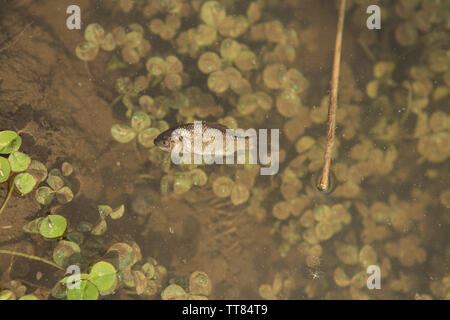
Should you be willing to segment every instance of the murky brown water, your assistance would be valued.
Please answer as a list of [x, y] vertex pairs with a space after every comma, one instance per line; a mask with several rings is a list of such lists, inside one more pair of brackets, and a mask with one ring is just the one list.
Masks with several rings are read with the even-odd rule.
[[[100, 236], [85, 231], [80, 243], [83, 273], [96, 262], [109, 257], [105, 253], [114, 243], [136, 244], [143, 258], [132, 267], [134, 280], [119, 280], [115, 292], [102, 296], [106, 299], [159, 299], [170, 283], [179, 285], [189, 294], [195, 294], [187, 279], [196, 270], [206, 273], [212, 284], [211, 299], [448, 299], [450, 292], [449, 199], [450, 57], [449, 50], [450, 6], [444, 1], [374, 1], [381, 6], [381, 30], [366, 29], [368, 1], [347, 1], [341, 65], [335, 153], [332, 162], [332, 193], [321, 193], [314, 187], [323, 164], [329, 91], [337, 17], [337, 1], [261, 1], [261, 7], [249, 1], [221, 1], [220, 6], [202, 1], [173, 1], [161, 8], [158, 1], [80, 1], [82, 30], [68, 30], [66, 25], [68, 1], [47, 1], [0, 2], [0, 130], [17, 130], [23, 139], [21, 150], [53, 170], [67, 161], [74, 167], [67, 181], [75, 197], [68, 203], [43, 206], [36, 201], [34, 191], [22, 198], [13, 196], [0, 217], [0, 248], [37, 256], [52, 261], [55, 248], [62, 239], [74, 241], [82, 226], [99, 224], [98, 205], [125, 206], [124, 216], [117, 220], [106, 218], [107, 228]], [[259, 166], [230, 165], [168, 166], [164, 153], [149, 142], [154, 131], [138, 132], [132, 142], [118, 143], [110, 132], [113, 125], [131, 126], [130, 117], [142, 111], [152, 122], [147, 126], [159, 131], [179, 124], [203, 119], [241, 128], [280, 129], [280, 169], [275, 176], [259, 176]], [[64, 273], [42, 262], [0, 253], [0, 290], [11, 290], [18, 299], [25, 291], [11, 280], [21, 281], [27, 293], [45, 299]], [[50, 213], [63, 215], [69, 223], [63, 238], [48, 240], [38, 234], [25, 233], [21, 227], [32, 220]], [[150, 281], [137, 281], [150, 257], [167, 270], [167, 275], [154, 294], [142, 294], [138, 283], [148, 289]], [[86, 41], [84, 31], [90, 23], [98, 23], [111, 38], [101, 35], [91, 52], [87, 46], [76, 48]], [[366, 285], [369, 265], [379, 266], [381, 289], [369, 290]], [[7, 198], [7, 185], [0, 189], [0, 199]], [[109, 51], [106, 39], [112, 40], [116, 47]]]

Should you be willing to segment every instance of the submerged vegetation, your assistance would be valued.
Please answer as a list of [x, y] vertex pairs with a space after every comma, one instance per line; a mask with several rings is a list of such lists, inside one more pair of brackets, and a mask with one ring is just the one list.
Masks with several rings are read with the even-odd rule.
[[[144, 255], [133, 231], [144, 221], [150, 224], [146, 229], [159, 228], [143, 218], [160, 209], [141, 197], [157, 201], [183, 200], [196, 210], [211, 207], [218, 216], [210, 219], [216, 224], [225, 215], [227, 229], [218, 231], [211, 251], [227, 250], [224, 237], [230, 234], [238, 239], [236, 217], [248, 225], [265, 226], [266, 234], [245, 234], [256, 239], [252, 246], [258, 246], [258, 239], [269, 238], [276, 251], [254, 275], [240, 274], [238, 266], [233, 270], [235, 278], [253, 277], [258, 284], [251, 288], [255, 297], [266, 299], [335, 298], [367, 299], [371, 298], [450, 299], [449, 246], [448, 235], [450, 196], [448, 180], [450, 149], [450, 115], [447, 108], [450, 95], [450, 7], [445, 1], [409, 0], [383, 2], [382, 31], [367, 30], [365, 26], [367, 0], [348, 1], [344, 40], [353, 46], [359, 62], [343, 54], [337, 117], [336, 143], [332, 157], [332, 192], [324, 194], [315, 189], [325, 150], [324, 128], [327, 118], [327, 80], [318, 79], [316, 67], [308, 67], [308, 57], [320, 55], [318, 41], [322, 31], [317, 25], [304, 25], [290, 13], [299, 10], [299, 1], [249, 1], [121, 0], [105, 3], [103, 10], [128, 22], [119, 24], [108, 19], [87, 24], [82, 43], [77, 44], [73, 54], [85, 64], [90, 75], [95, 66], [114, 79], [116, 96], [109, 104], [121, 112], [110, 129], [111, 140], [120, 145], [132, 144], [135, 152], [128, 155], [146, 163], [138, 174], [147, 183], [159, 186], [149, 195], [136, 197], [131, 207], [139, 216], [127, 232], [108, 232], [113, 220], [126, 218], [129, 209], [123, 205], [98, 205], [88, 214], [99, 218], [92, 224], [70, 214], [70, 203], [79, 201], [71, 180], [79, 168], [68, 162], [48, 171], [45, 165], [20, 151], [22, 141], [19, 132], [0, 131], [0, 181], [8, 191], [0, 212], [0, 222], [15, 189], [20, 197], [32, 192], [41, 209], [23, 228], [28, 233], [41, 236], [54, 246], [49, 260], [25, 253], [0, 249], [0, 254], [17, 255], [40, 261], [56, 269], [57, 281], [52, 288], [25, 294], [31, 290], [25, 281], [15, 280], [0, 284], [0, 299], [62, 298], [73, 299], [123, 298], [174, 299], [243, 298], [241, 288], [227, 289], [229, 278], [216, 276], [224, 283], [213, 283], [214, 274], [207, 274], [195, 265], [181, 275], [169, 265], [161, 266], [156, 252]], [[168, 154], [161, 152], [152, 142], [158, 135], [174, 125], [203, 119], [223, 124], [229, 128], [280, 128], [280, 173], [272, 177], [258, 176], [259, 165], [248, 164], [221, 166], [193, 165], [173, 165]], [[378, 265], [381, 271], [382, 290], [366, 289], [367, 266]], [[73, 264], [79, 267], [79, 281], [66, 270]], [[332, 65], [328, 56], [319, 62], [320, 68]]]

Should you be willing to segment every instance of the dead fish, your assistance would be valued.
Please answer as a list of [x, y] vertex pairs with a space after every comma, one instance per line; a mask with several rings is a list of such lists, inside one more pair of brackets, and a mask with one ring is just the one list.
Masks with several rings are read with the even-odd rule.
[[[216, 157], [231, 155], [240, 150], [249, 150], [251, 137], [247, 135], [240, 135], [223, 125], [215, 123], [211, 123], [204, 121], [197, 121], [193, 123], [182, 124], [167, 130], [162, 133], [154, 140], [154, 144], [164, 151], [169, 152], [173, 150], [177, 145], [181, 144], [177, 150], [189, 153], [200, 154], [198, 155], [212, 154]], [[196, 138], [199, 143], [193, 144]], [[196, 123], [198, 128], [196, 131]]]

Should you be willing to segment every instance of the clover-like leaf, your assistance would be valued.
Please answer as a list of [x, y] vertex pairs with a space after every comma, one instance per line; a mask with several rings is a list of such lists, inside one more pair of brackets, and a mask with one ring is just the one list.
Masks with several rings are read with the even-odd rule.
[[65, 218], [63, 216], [57, 215], [49, 215], [42, 220], [39, 227], [39, 233], [46, 238], [52, 239], [53, 238], [57, 238], [63, 235], [65, 231], [67, 226], [67, 222]]
[[131, 119], [131, 127], [137, 131], [138, 132], [139, 132], [149, 127], [151, 123], [151, 119], [150, 118], [146, 113], [141, 111], [136, 111], [133, 115]]
[[15, 175], [14, 181], [15, 187], [24, 195], [32, 191], [32, 190], [37, 183], [37, 180], [30, 174], [26, 172], [25, 173], [21, 173], [16, 176]]
[[147, 148], [154, 146], [154, 140], [160, 133], [160, 131], [156, 128], [151, 127], [139, 132], [138, 137], [138, 142], [143, 146]]
[[14, 151], [9, 155], [8, 160], [11, 166], [11, 170], [15, 172], [21, 172], [26, 170], [29, 166], [31, 162], [31, 158], [27, 155], [24, 153], [18, 151]]
[[0, 131], [0, 154], [10, 154], [10, 153], [19, 149], [21, 145], [22, 140], [20, 136], [15, 132], [13, 131], [8, 130], [4, 131]]
[[106, 232], [107, 228], [107, 224], [105, 219], [100, 219], [100, 222], [96, 225], [95, 225], [91, 231], [91, 234], [96, 235], [101, 235]]
[[1, 290], [0, 293], [0, 300], [15, 300], [16, 297], [13, 291], [9, 290]]
[[73, 201], [72, 200], [74, 196], [72, 191], [69, 187], [65, 186], [64, 186], [58, 190], [55, 194], [57, 199], [60, 204], [65, 204], [71, 201]]
[[31, 160], [31, 162], [28, 168], [27, 167], [27, 172], [31, 174], [38, 182], [38, 183], [42, 182], [46, 179], [47, 175], [47, 169], [43, 163], [39, 161], [35, 160]]
[[64, 240], [60, 240], [58, 244], [53, 251], [53, 259], [55, 263], [63, 267], [67, 267], [69, 265], [79, 262], [81, 257], [80, 252], [80, 247], [74, 242]]
[[111, 133], [113, 138], [117, 141], [121, 143], [127, 143], [133, 140], [136, 136], [136, 132], [133, 128], [129, 127], [129, 126], [116, 124], [111, 127]]
[[114, 267], [111, 263], [104, 261], [100, 261], [93, 266], [89, 274], [89, 281], [92, 282], [103, 295], [112, 292], [115, 288], [117, 284], [117, 278], [116, 271]]
[[124, 205], [121, 205], [121, 206], [115, 209], [110, 213], [110, 217], [113, 219], [118, 219], [122, 217], [124, 213], [125, 208]]
[[7, 181], [9, 178], [11, 170], [9, 162], [6, 158], [0, 156], [0, 183]]
[[47, 183], [54, 191], [58, 191], [60, 189], [64, 186], [64, 181], [60, 176], [56, 175], [49, 174], [49, 175], [47, 179]]
[[71, 175], [73, 171], [73, 167], [70, 163], [66, 162], [65, 161], [62, 165], [61, 169], [63, 176], [69, 176]]
[[136, 254], [133, 249], [129, 244], [122, 242], [118, 242], [120, 243], [116, 243], [109, 248], [107, 252], [108, 257], [111, 257], [113, 263], [118, 269], [123, 270], [128, 267], [132, 266], [136, 259]]
[[39, 217], [29, 222], [25, 225], [24, 224], [23, 229], [25, 232], [32, 233], [39, 233], [39, 228], [40, 224], [44, 218], [43, 217]]
[[83, 280], [79, 285], [79, 288], [73, 287], [67, 290], [67, 299], [70, 300], [97, 300], [99, 293], [97, 288], [94, 284], [87, 280]]
[[106, 205], [98, 205], [97, 207], [99, 214], [102, 219], [104, 219], [108, 216], [113, 212], [113, 210], [110, 206]]
[[54, 192], [50, 187], [44, 186], [42, 186], [38, 188], [35, 193], [35, 197], [38, 202], [43, 205], [49, 205], [52, 201], [54, 198]]

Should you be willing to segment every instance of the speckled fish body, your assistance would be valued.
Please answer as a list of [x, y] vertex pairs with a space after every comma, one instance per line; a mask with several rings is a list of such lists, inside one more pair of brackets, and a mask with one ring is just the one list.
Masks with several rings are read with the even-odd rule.
[[[154, 141], [155, 145], [161, 149], [168, 152], [173, 150], [177, 145], [181, 143], [179, 150], [188, 153], [192, 153], [200, 155], [210, 154], [212, 153], [216, 156], [226, 156], [231, 155], [240, 150], [248, 149], [250, 140], [248, 136], [242, 136], [238, 135], [223, 125], [219, 124], [202, 121], [197, 123], [197, 127], [192, 123], [182, 124], [167, 130], [159, 135]], [[220, 140], [222, 140], [222, 144], [220, 146]]]

